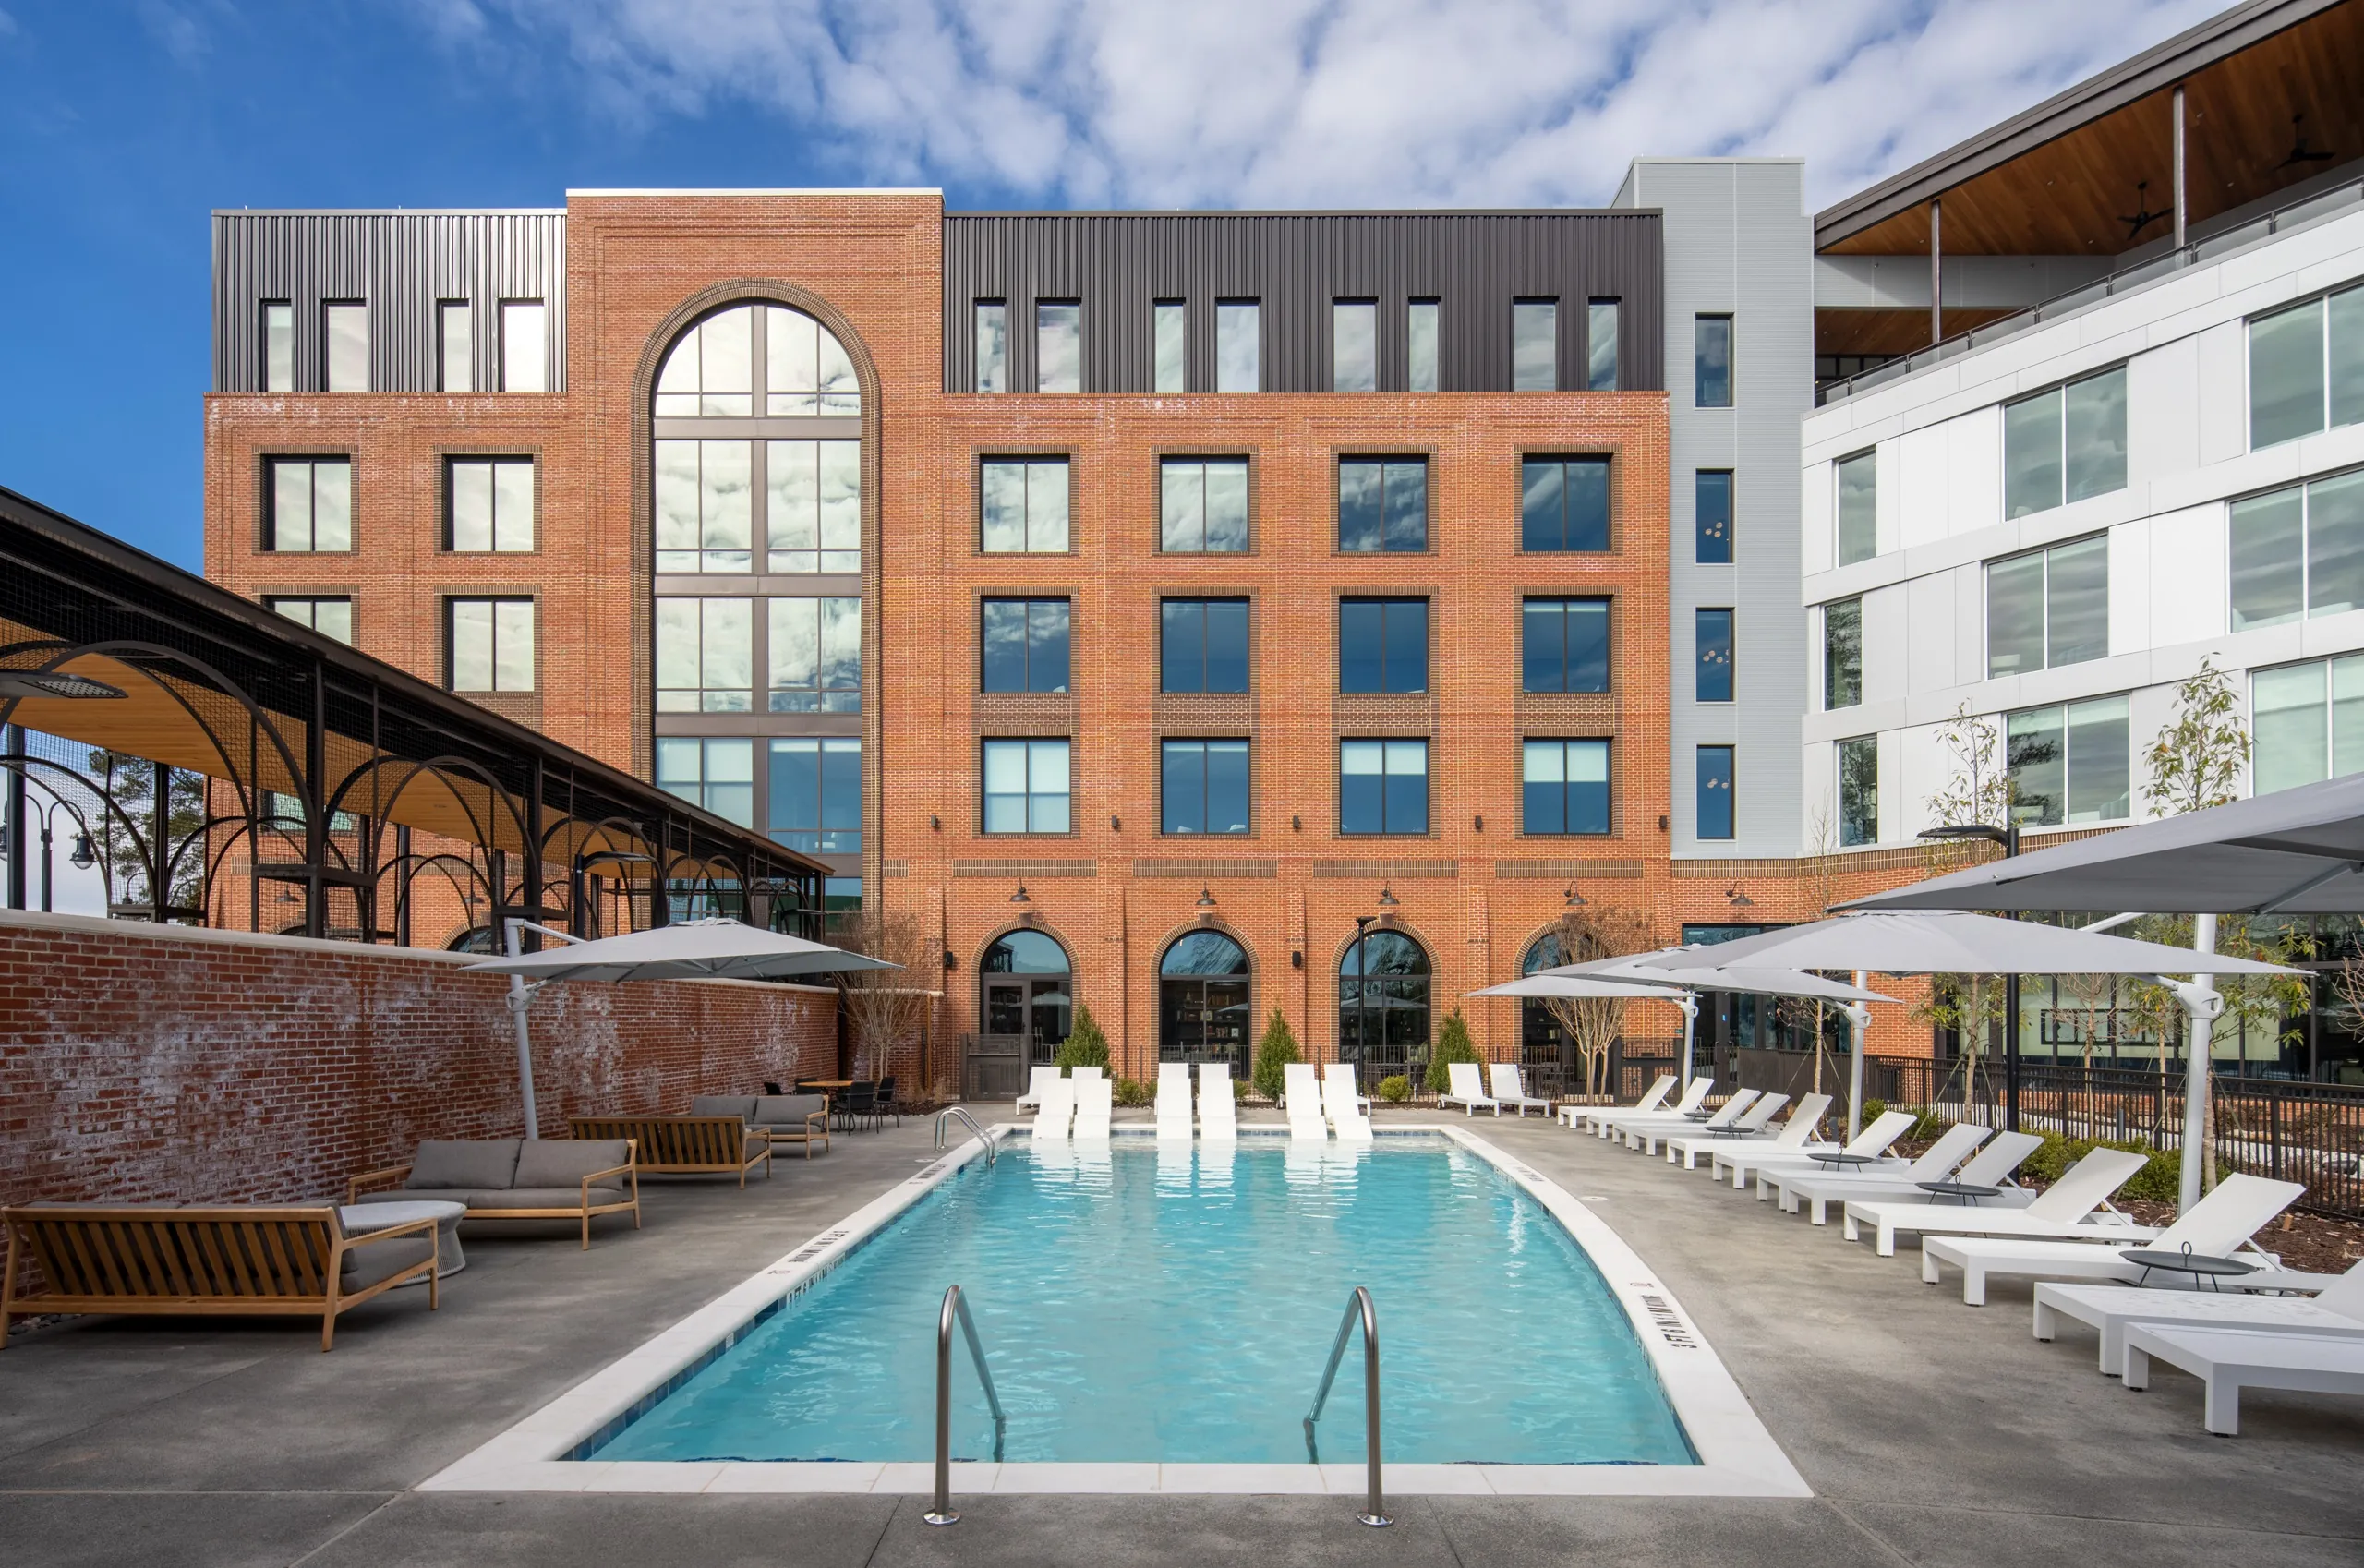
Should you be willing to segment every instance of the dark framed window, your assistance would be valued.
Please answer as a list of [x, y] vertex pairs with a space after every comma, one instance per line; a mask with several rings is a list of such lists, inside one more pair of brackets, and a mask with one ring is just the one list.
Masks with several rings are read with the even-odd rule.
[[1513, 391], [1554, 391], [1558, 390], [1557, 298], [1515, 299], [1512, 308], [1513, 344]]
[[535, 603], [530, 597], [455, 597], [446, 601], [446, 669], [448, 689], [462, 693], [525, 693], [535, 689]]
[[1339, 601], [1339, 692], [1344, 693], [1419, 693], [1428, 690], [1429, 601], [1421, 598], [1349, 598]]
[[854, 596], [777, 597], [768, 599], [768, 709], [775, 713], [858, 713], [862, 707], [861, 621], [862, 599]]
[[1862, 700], [1863, 661], [1862, 629], [1862, 605], [1859, 597], [1827, 603], [1824, 608], [1824, 707], [1827, 710], [1857, 706]]
[[2352, 287], [2249, 320], [2249, 422], [2252, 450], [2364, 420], [2364, 288]]
[[1734, 611], [1729, 608], [1701, 608], [1695, 611], [1695, 696], [1699, 702], [1728, 703], [1734, 701]]
[[1846, 565], [1871, 559], [1877, 553], [1876, 504], [1876, 451], [1866, 451], [1840, 460], [1834, 465], [1836, 480], [1837, 548], [1838, 564]]
[[1734, 474], [1729, 470], [1697, 470], [1695, 475], [1695, 562], [1700, 564], [1731, 564], [1733, 560], [1734, 516]]
[[531, 552], [535, 548], [535, 464], [531, 458], [453, 458], [447, 461], [446, 486], [447, 522], [445, 548], [455, 552]]
[[1734, 405], [1733, 318], [1729, 315], [1700, 315], [1695, 319], [1695, 405], [1703, 408], [1727, 408]]
[[754, 801], [754, 741], [742, 738], [695, 739], [658, 736], [655, 742], [655, 782], [658, 787], [741, 826], [753, 826]]
[[862, 742], [857, 738], [776, 738], [769, 742], [768, 810], [766, 826], [770, 837], [786, 847], [809, 853], [859, 853], [862, 848]]
[[1377, 390], [1377, 301], [1340, 299], [1333, 303], [1333, 391], [1339, 392], [1369, 392]]
[[468, 300], [441, 300], [437, 305], [439, 391], [448, 393], [466, 393], [473, 391], [474, 374], [472, 305]]
[[1424, 456], [1383, 458], [1345, 458], [1339, 460], [1338, 549], [1347, 552], [1420, 551], [1428, 549], [1428, 464]]
[[1216, 308], [1216, 392], [1227, 394], [1260, 392], [1260, 304], [1253, 299], [1218, 300]]
[[[2008, 714], [2006, 718], [2006, 754], [2014, 817], [2023, 825], [2044, 826], [2129, 819], [2130, 813], [2132, 766], [2129, 697], [2123, 694]], [[2260, 724], [2261, 739], [2272, 729], [2270, 719]]]
[[1528, 597], [1522, 602], [1522, 690], [1530, 693], [1602, 693], [1610, 690], [1610, 601], [1607, 597]]
[[655, 706], [659, 713], [747, 713], [753, 710], [754, 666], [753, 601], [743, 597], [689, 597], [659, 596], [655, 600]]
[[974, 370], [975, 391], [980, 393], [1002, 393], [1009, 391], [1008, 348], [1006, 301], [999, 299], [979, 299], [973, 302]]
[[753, 443], [745, 440], [668, 440], [653, 441], [656, 570], [659, 573], [747, 573], [754, 569], [754, 513]]
[[1522, 828], [1528, 835], [1605, 835], [1610, 831], [1610, 742], [1604, 739], [1528, 739], [1522, 745]]
[[1413, 392], [1434, 392], [1440, 390], [1440, 302], [1434, 299], [1412, 299], [1407, 304], [1407, 390]]
[[328, 301], [323, 304], [323, 386], [329, 392], [359, 392], [370, 391], [368, 316], [366, 301]]
[[1083, 321], [1081, 302], [1043, 300], [1036, 305], [1037, 391], [1047, 393], [1080, 393], [1083, 352]]
[[[861, 442], [854, 440], [772, 440], [765, 442], [768, 571], [782, 573], [852, 573], [861, 571], [862, 537]], [[798, 394], [799, 398], [824, 401], [824, 394]]]
[[1161, 830], [1167, 835], [1246, 835], [1249, 830], [1249, 742], [1243, 739], [1171, 739], [1161, 742]]
[[991, 693], [1067, 693], [1070, 683], [1070, 603], [1065, 598], [986, 598], [981, 602], [981, 691]]
[[1522, 462], [1521, 549], [1529, 552], [1601, 552], [1610, 549], [1610, 460], [1604, 457], [1529, 457]]
[[1188, 304], [1181, 300], [1160, 300], [1152, 303], [1153, 392], [1163, 394], [1183, 393], [1187, 389], [1188, 350]]
[[1429, 742], [1424, 739], [1405, 740], [1349, 740], [1341, 742], [1339, 778], [1340, 832], [1345, 835], [1407, 835], [1427, 833], [1429, 816]]
[[1239, 553], [1249, 547], [1249, 464], [1246, 458], [1165, 457], [1160, 460], [1160, 549], [1169, 553]]
[[2364, 608], [2364, 469], [2234, 501], [2229, 508], [2230, 627], [2237, 632]]
[[985, 458], [981, 464], [981, 548], [984, 553], [1065, 553], [1069, 548], [1070, 478], [1068, 460], [1063, 457]]
[[265, 607], [282, 617], [295, 621], [339, 642], [350, 645], [352, 641], [352, 600], [346, 597], [296, 597], [271, 596], [264, 598]]
[[1878, 775], [1876, 737], [1867, 736], [1839, 741], [1837, 747], [1839, 805], [1839, 842], [1843, 848], [1876, 843], [1878, 837]]
[[1735, 838], [1735, 748], [1731, 745], [1703, 745], [1696, 748], [1695, 762], [1697, 838], [1706, 840]]
[[1070, 829], [1070, 742], [1066, 740], [988, 740], [982, 742], [983, 831], [987, 834], [1064, 834]]
[[1986, 563], [1987, 657], [1990, 679], [2102, 658], [2108, 651], [2108, 536], [2098, 535]]
[[2006, 518], [2016, 518], [2127, 487], [2127, 371], [2121, 366], [2004, 405]]
[[268, 393], [294, 392], [295, 350], [292, 302], [270, 299], [261, 303], [260, 337], [259, 344], [263, 372], [262, 390]]
[[549, 374], [548, 311], [543, 300], [512, 299], [499, 302], [499, 318], [501, 389], [504, 392], [540, 392], [548, 391]]
[[1243, 598], [1170, 598], [1160, 601], [1160, 657], [1161, 691], [1172, 694], [1218, 693], [1243, 694], [1250, 689], [1249, 601]]
[[283, 458], [268, 459], [263, 549], [275, 552], [344, 552], [351, 549], [351, 462], [345, 458]]
[[1620, 300], [1613, 298], [1595, 298], [1588, 301], [1586, 329], [1586, 390], [1596, 392], [1616, 391], [1619, 387], [1619, 330]]

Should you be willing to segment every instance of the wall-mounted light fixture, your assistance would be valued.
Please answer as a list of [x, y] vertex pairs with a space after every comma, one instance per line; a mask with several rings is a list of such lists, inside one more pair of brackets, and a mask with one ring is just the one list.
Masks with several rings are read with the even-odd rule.
[[1121, 830], [1121, 819], [1116, 815], [1112, 814], [1109, 819], [1109, 826], [1112, 831]]
[[1302, 831], [1301, 817], [1294, 813], [1290, 819], [1293, 831]]
[[1660, 814], [1658, 818], [1658, 827], [1659, 831], [1664, 832], [1669, 828], [1669, 817], [1664, 814]]
[[1754, 900], [1735, 887], [1728, 890], [1727, 895], [1729, 903], [1735, 908], [1745, 908], [1754, 907]]
[[1573, 880], [1564, 891], [1563, 899], [1563, 907], [1572, 909], [1585, 906], [1589, 902], [1577, 891]]
[[1400, 901], [1393, 895], [1391, 887], [1383, 885], [1382, 892], [1378, 901], [1379, 907], [1391, 909], [1400, 907]]
[[1300, 950], [1292, 949], [1290, 956], [1291, 968], [1301, 970], [1304, 966], [1304, 953]]
[[1012, 895], [1009, 900], [1012, 904], [1022, 905], [1031, 904], [1031, 899], [1022, 880], [1018, 886], [1016, 892]]
[[941, 826], [940, 819], [937, 815], [931, 814], [930, 822], [931, 830], [940, 831]]
[[1201, 893], [1195, 902], [1195, 907], [1201, 910], [1211, 910], [1217, 907], [1217, 901], [1212, 895], [1210, 887], [1202, 886]]
[[1482, 832], [1484, 828], [1484, 819], [1481, 813], [1473, 816], [1473, 826], [1475, 831]]
[[956, 956], [947, 948], [942, 955], [942, 968], [948, 971], [958, 968]]

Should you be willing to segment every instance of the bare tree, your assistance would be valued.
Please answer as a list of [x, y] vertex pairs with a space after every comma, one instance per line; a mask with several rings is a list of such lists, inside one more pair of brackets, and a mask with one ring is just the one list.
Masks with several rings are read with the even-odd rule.
[[[1610, 1053], [1622, 1028], [1627, 999], [1617, 997], [1555, 997], [1546, 1000], [1546, 1009], [1574, 1049], [1583, 1067], [1585, 1100], [1591, 1103], [1606, 1091], [1606, 1067]], [[1551, 932], [1563, 963], [1578, 963], [1646, 951], [1654, 945], [1649, 921], [1637, 911], [1587, 905], [1568, 910]]]
[[935, 997], [933, 983], [941, 972], [940, 947], [924, 931], [916, 915], [903, 911], [866, 910], [844, 914], [834, 934], [840, 947], [899, 965], [898, 969], [849, 971], [838, 975], [841, 1007], [845, 1009], [854, 1056], [852, 1071], [855, 1078], [875, 1078], [890, 1067], [898, 1048], [920, 1040]]
[[2083, 1067], [2090, 1072], [2101, 1020], [2114, 1012], [2117, 977], [2105, 974], [2066, 974], [2056, 977], [2057, 984], [2070, 1005], [2067, 1009], [2079, 1020]]
[[[2007, 824], [2015, 794], [1999, 726], [1992, 717], [1973, 713], [1965, 701], [1937, 731], [1937, 738], [1953, 759], [1953, 767], [1944, 783], [1927, 798], [1927, 807], [1937, 826]], [[1918, 1013], [1938, 1026], [1956, 1031], [1961, 1043], [1962, 1092], [1965, 1105], [1975, 1099], [1977, 1077], [1990, 1030], [2001, 1015], [2001, 992], [1983, 974], [1930, 976], [1930, 994]], [[1992, 856], [1994, 848], [1978, 839], [1925, 839], [1926, 874], [1942, 875]]]

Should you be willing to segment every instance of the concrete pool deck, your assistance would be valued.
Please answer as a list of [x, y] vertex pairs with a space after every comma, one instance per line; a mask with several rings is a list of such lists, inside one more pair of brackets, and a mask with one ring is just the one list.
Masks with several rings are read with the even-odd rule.
[[[971, 1496], [952, 1531], [925, 1527], [919, 1495], [456, 1494], [414, 1491], [425, 1478], [913, 1171], [929, 1147], [926, 1123], [840, 1138], [831, 1154], [780, 1162], [770, 1183], [648, 1183], [645, 1230], [602, 1226], [585, 1253], [554, 1231], [544, 1240], [470, 1235], [470, 1261], [433, 1315], [404, 1291], [348, 1314], [328, 1356], [299, 1322], [90, 1319], [18, 1335], [0, 1362], [0, 1554], [15, 1568], [136, 1561], [176, 1564], [722, 1564], [1395, 1562], [1518, 1565], [1594, 1558], [1625, 1564], [1990, 1564], [2065, 1550], [2101, 1563], [2353, 1563], [2364, 1555], [2364, 1408], [2322, 1395], [2254, 1394], [2237, 1441], [2201, 1432], [2198, 1383], [2170, 1375], [2139, 1396], [2095, 1374], [2082, 1338], [2032, 1342], [2024, 1285], [1980, 1310], [1919, 1281], [1912, 1258], [1885, 1260], [1707, 1180], [1540, 1121], [1479, 1117], [1484, 1135], [1586, 1200], [1675, 1290], [1816, 1496], [1794, 1500], [1405, 1496], [1388, 1532], [1357, 1526], [1349, 1502], [1327, 1497]], [[1381, 1111], [1384, 1120], [1429, 1121], [1436, 1113]]]

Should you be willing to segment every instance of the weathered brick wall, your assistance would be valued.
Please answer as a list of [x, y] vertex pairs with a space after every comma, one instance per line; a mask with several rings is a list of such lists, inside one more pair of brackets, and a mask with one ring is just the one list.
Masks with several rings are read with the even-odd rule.
[[[513, 1136], [523, 1131], [513, 1036], [502, 977], [464, 973], [459, 955], [0, 911], [0, 1200], [283, 1201], [341, 1194], [350, 1175], [404, 1161], [423, 1138]], [[537, 992], [529, 1013], [539, 1119], [545, 1135], [563, 1136], [570, 1113], [685, 1110], [695, 1092], [757, 1093], [763, 1082], [835, 1068], [836, 1000], [828, 990], [729, 982], [555, 984]]]

